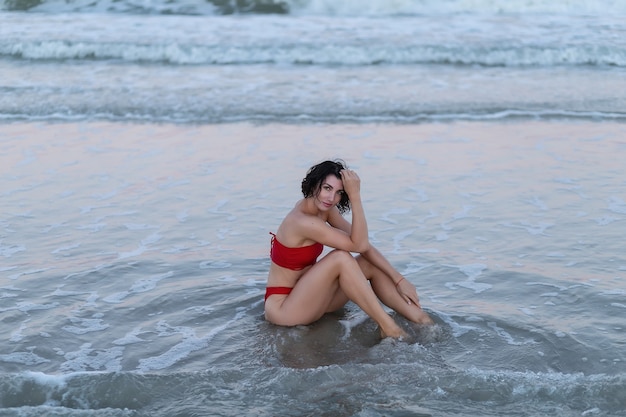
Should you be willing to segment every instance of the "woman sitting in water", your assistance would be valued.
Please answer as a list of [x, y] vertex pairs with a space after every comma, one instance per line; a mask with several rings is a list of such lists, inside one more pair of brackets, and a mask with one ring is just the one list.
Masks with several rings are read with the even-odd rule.
[[[290, 326], [310, 324], [321, 318], [324, 314], [338, 310], [351, 300], [369, 315], [380, 327], [382, 337], [402, 338], [406, 334], [381, 306], [380, 301], [411, 321], [420, 324], [432, 324], [432, 320], [421, 308], [415, 287], [396, 271], [381, 253], [369, 243], [367, 225], [360, 194], [360, 179], [354, 171], [346, 169], [342, 161], [326, 161], [311, 167], [302, 182], [303, 197], [287, 215], [272, 238], [270, 255], [272, 261], [269, 272], [265, 298], [265, 318], [276, 325]], [[317, 261], [325, 245], [335, 249]], [[352, 225], [341, 214], [351, 209], [352, 213]], [[350, 252], [360, 254], [354, 258]]]

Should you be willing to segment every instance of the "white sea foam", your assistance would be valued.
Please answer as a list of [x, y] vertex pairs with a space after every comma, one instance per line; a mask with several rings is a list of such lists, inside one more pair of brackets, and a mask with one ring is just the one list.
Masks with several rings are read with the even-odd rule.
[[0, 362], [14, 363], [31, 366], [49, 362], [51, 361], [40, 356], [39, 356], [32, 352], [15, 352], [8, 354], [0, 354]]
[[67, 252], [77, 248], [81, 246], [81, 243], [79, 242], [75, 242], [77, 243], [74, 243], [62, 246], [58, 248], [51, 252], [53, 254], [57, 254], [63, 252]]
[[97, 332], [105, 330], [111, 326], [103, 322], [103, 320], [99, 318], [80, 318], [72, 317], [68, 319], [73, 325], [67, 325], [62, 327], [62, 329], [70, 333], [80, 335], [92, 332]]
[[208, 212], [211, 213], [217, 214], [222, 213], [226, 213], [221, 211], [221, 208], [225, 206], [229, 201], [228, 199], [222, 199], [220, 200], [219, 200], [215, 206], [215, 207], [208, 209]]
[[434, 14], [465, 13], [550, 13], [603, 14], [610, 11], [617, 13], [626, 13], [626, 6], [618, 2], [595, 1], [589, 0], [575, 0], [555, 2], [545, 1], [538, 1], [530, 2], [522, 0], [515, 0], [511, 1], [501, 0], [492, 1], [488, 0], [477, 0], [443, 1], [429, 0], [422, 1], [406, 0], [390, 2], [386, 0], [369, 0], [365, 2], [357, 0], [351, 0], [339, 2], [331, 0], [314, 0], [303, 2], [296, 0], [290, 0], [286, 2], [295, 13], [302, 14], [375, 16], [387, 15]]
[[110, 218], [124, 217], [136, 215], [139, 212], [136, 210], [126, 210], [128, 211], [114, 212], [109, 212], [103, 215], [96, 218], [96, 222], [100, 222], [105, 219]]
[[345, 340], [348, 340], [352, 331], [352, 329], [368, 320], [369, 320], [369, 316], [361, 311], [357, 311], [345, 319], [338, 320], [344, 328], [344, 333], [341, 337]]
[[537, 196], [533, 196], [530, 200], [527, 200], [528, 203], [539, 209], [543, 211], [546, 211], [550, 209], [547, 206], [541, 198]]
[[611, 296], [616, 295], [621, 296], [626, 295], [626, 290], [620, 289], [612, 289], [610, 290], [605, 290], [600, 292], [599, 295], [607, 296]]
[[94, 223], [83, 225], [76, 226], [77, 231], [78, 230], [88, 230], [94, 232], [98, 232], [106, 228], [108, 223], [104, 223], [100, 222], [101, 223]]
[[5, 292], [1, 292], [3, 293], [0, 293], [0, 299], [10, 298], [14, 298], [19, 296], [18, 295], [14, 293]]
[[126, 345], [145, 342], [145, 340], [140, 338], [139, 336], [142, 332], [141, 328], [136, 328], [129, 332], [123, 337], [113, 341], [113, 344], [118, 345], [124, 346]]
[[519, 310], [520, 311], [525, 314], [529, 316], [533, 316], [536, 314], [532, 311], [532, 307], [528, 308], [529, 307], [520, 307]]
[[132, 284], [129, 290], [114, 293], [103, 298], [103, 301], [114, 304], [123, 302], [122, 301], [126, 298], [131, 295], [150, 291], [156, 288], [158, 283], [162, 280], [172, 277], [174, 274], [172, 270], [164, 273], [151, 276], [148, 278], [138, 280]]
[[176, 254], [185, 252], [190, 250], [191, 248], [192, 247], [181, 245], [174, 245], [174, 246], [167, 249], [163, 249], [162, 252], [168, 254]]
[[520, 222], [520, 224], [505, 222], [507, 223], [502, 223], [503, 226], [511, 228], [516, 228], [525, 230], [531, 235], [548, 235], [544, 232], [550, 228], [556, 226], [552, 223], [543, 223], [533, 224], [526, 222]]
[[186, 209], [177, 213], [176, 217], [180, 223], [185, 222], [189, 217], [189, 211]]
[[450, 267], [457, 268], [467, 276], [467, 281], [446, 282], [446, 287], [453, 290], [459, 287], [470, 289], [476, 293], [480, 293], [490, 289], [493, 287], [491, 284], [476, 282], [476, 278], [480, 276], [487, 266], [483, 264], [470, 264], [466, 265], [457, 266], [451, 265], [445, 265]]
[[626, 214], [626, 202], [621, 198], [616, 196], [612, 196], [609, 200], [608, 209], [613, 212], [621, 214]]
[[480, 293], [487, 290], [491, 289], [493, 287], [491, 284], [481, 283], [474, 282], [473, 280], [466, 280], [468, 281], [454, 282], [447, 282], [445, 286], [453, 290], [458, 287], [462, 287], [473, 291], [476, 293]]
[[59, 303], [40, 304], [28, 301], [17, 302], [13, 307], [0, 308], [0, 312], [15, 310], [19, 311], [23, 313], [27, 313], [32, 311], [45, 310], [49, 310], [58, 307]]
[[556, 297], [560, 294], [557, 292], [546, 292], [548, 293], [543, 293], [538, 296], [542, 297]]
[[604, 215], [604, 216], [597, 218], [594, 219], [598, 225], [603, 226], [605, 226], [621, 220], [622, 220], [622, 218], [613, 216]]
[[21, 245], [12, 244], [8, 245], [3, 244], [1, 240], [0, 241], [0, 256], [2, 256], [8, 258], [15, 254], [26, 250], [26, 247], [25, 247]]
[[103, 301], [109, 303], [115, 304], [120, 303], [127, 297], [130, 295], [130, 291], [123, 291], [121, 292], [117, 292], [107, 296], [103, 298]]
[[157, 229], [160, 227], [156, 225], [145, 224], [141, 223], [125, 223], [124, 226], [129, 230], [136, 231], [140, 230]]
[[406, 208], [396, 208], [389, 210], [382, 215], [381, 218], [382, 220], [392, 224], [398, 224], [397, 220], [394, 219], [393, 216], [406, 214], [410, 212], [410, 210]]
[[163, 189], [167, 189], [181, 186], [182, 185], [186, 185], [190, 183], [190, 180], [186, 179], [182, 179], [178, 180], [172, 180], [160, 185], [159, 188]]
[[487, 265], [479, 263], [475, 264], [471, 264], [458, 266], [458, 269], [466, 275], [467, 275], [469, 279], [474, 279], [481, 275], [486, 268], [487, 270]]
[[39, 384], [44, 385], [55, 388], [61, 388], [65, 386], [67, 379], [73, 375], [55, 375], [47, 374], [40, 372], [27, 371], [22, 375], [35, 381]]
[[233, 265], [229, 262], [223, 261], [203, 261], [199, 264], [200, 269], [225, 269], [230, 267]]
[[544, 286], [552, 287], [557, 289], [560, 291], [564, 291], [568, 288], [564, 286], [552, 283], [538, 282], [533, 282], [535, 281], [531, 282], [527, 282], [526, 285], [533, 286], [537, 285]]
[[9, 275], [9, 278], [13, 280], [19, 279], [21, 277], [25, 275], [29, 275], [36, 274], [43, 272], [49, 271], [51, 268], [40, 268], [38, 269], [32, 269]]
[[[479, 329], [474, 326], [470, 326], [462, 324], [455, 320], [452, 316], [439, 311], [436, 315], [443, 320], [452, 330], [454, 337], [459, 337], [471, 331], [476, 331]], [[478, 320], [473, 319], [470, 315], [465, 321], [472, 322], [482, 321], [482, 319]]]
[[418, 221], [421, 223], [423, 223], [430, 219], [435, 218], [439, 216], [439, 214], [432, 210], [430, 210], [428, 215], [425, 216]]
[[422, 249], [419, 249], [415, 251], [416, 253], [435, 254], [440, 252], [439, 249], [435, 248], [426, 248]]
[[10, 342], [18, 342], [24, 339], [23, 331], [26, 329], [26, 324], [27, 320], [21, 324], [20, 327], [16, 331], [12, 332], [11, 336], [9, 339]]
[[451, 220], [457, 220], [467, 218], [474, 207], [470, 205], [464, 205], [461, 210], [456, 213], [452, 216]]
[[146, 246], [147, 247], [156, 243], [162, 239], [162, 235], [156, 232], [143, 239], [142, 238], [141, 244], [142, 246]]
[[89, 206], [85, 206], [81, 207], [80, 214], [86, 214], [90, 213], [94, 210], [96, 209], [107, 208], [111, 207], [111, 204], [106, 204], [108, 205]]
[[116, 190], [112, 190], [112, 191], [105, 193], [97, 194], [93, 194], [93, 197], [98, 200], [106, 200], [115, 197], [118, 193], [118, 191]]
[[[97, 272], [101, 270], [107, 266], [104, 264], [99, 264], [101, 265], [96, 265], [95, 267], [87, 269], [83, 271], [78, 272], [69, 274], [64, 277], [64, 280], [72, 279], [90, 274], [91, 273]], [[62, 288], [62, 286], [57, 288], [58, 289]], [[82, 294], [85, 292], [79, 292]]]
[[135, 257], [141, 255], [149, 249], [143, 245], [139, 245], [136, 249], [130, 251], [118, 253], [118, 259], [125, 259]]
[[393, 253], [397, 253], [403, 250], [403, 249], [406, 250], [407, 246], [402, 244], [403, 241], [414, 233], [414, 229], [408, 229], [396, 234], [393, 238], [394, 246]]
[[433, 264], [416, 262], [417, 261], [410, 261], [406, 266], [401, 272], [402, 275], [408, 275], [417, 273], [422, 271], [423, 270], [433, 266]]
[[162, 321], [158, 323], [158, 328], [161, 336], [166, 336], [174, 334], [179, 334], [183, 337], [182, 341], [160, 355], [140, 360], [137, 369], [143, 372], [166, 369], [183, 359], [187, 357], [190, 353], [206, 348], [211, 340], [218, 334], [226, 329], [242, 317], [245, 312], [239, 311], [234, 318], [222, 324], [211, 329], [205, 336], [201, 337], [196, 336], [196, 331], [192, 328], [180, 326], [173, 327]]
[[522, 345], [528, 343], [528, 341], [522, 341], [522, 342], [515, 340], [515, 339], [511, 334], [500, 327], [494, 322], [488, 322], [487, 325], [495, 331], [498, 336], [505, 340], [508, 344], [516, 346]]
[[99, 371], [103, 371], [116, 372], [122, 369], [121, 363], [124, 347], [115, 347], [107, 349], [93, 349], [91, 343], [84, 343], [77, 351], [64, 353], [65, 362], [61, 364], [60, 369], [64, 372]]
[[170, 271], [163, 274], [156, 275], [149, 278], [136, 281], [131, 287], [129, 293], [137, 293], [146, 292], [156, 288], [157, 284], [162, 280], [174, 276], [173, 271]]
[[0, 272], [4, 272], [12, 270], [18, 267], [14, 266], [0, 266]]
[[192, 306], [194, 307], [189, 307], [184, 310], [187, 311], [192, 312], [199, 315], [206, 315], [211, 313], [215, 311], [215, 308], [210, 306]]
[[[569, 13], [585, 15], [604, 14], [610, 13], [615, 14], [626, 13], [626, 7], [619, 1], [572, 0], [555, 2], [543, 1], [530, 2], [519, 0], [508, 1], [500, 0], [464, 0], [443, 2], [434, 0], [401, 0], [392, 2], [384, 0], [369, 0], [365, 2], [356, 0], [346, 0], [339, 3], [331, 0], [289, 0], [272, 2], [263, 0], [250, 1], [243, 3], [216, 1], [184, 0], [170, 1], [153, 1], [149, 2], [130, 0], [115, 1], [109, 0], [90, 1], [86, 0], [77, 0], [69, 3], [58, 0], [49, 0], [36, 4], [34, 10], [40, 12], [56, 12], [81, 11], [95, 13], [116, 12], [120, 13], [131, 12], [177, 14], [192, 14], [213, 15], [223, 13], [238, 13], [253, 12], [259, 8], [274, 6], [273, 11], [298, 15], [340, 16], [372, 16], [377, 17], [395, 15], [429, 14], [482, 13], [494, 14], [509, 13], [517, 14], [522, 13], [536, 14], [541, 13]], [[10, 2], [0, 8], [10, 8]]]

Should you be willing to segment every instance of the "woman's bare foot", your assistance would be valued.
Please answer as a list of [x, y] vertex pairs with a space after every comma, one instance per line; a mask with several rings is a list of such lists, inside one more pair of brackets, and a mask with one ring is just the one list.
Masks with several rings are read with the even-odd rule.
[[422, 310], [420, 310], [420, 311], [417, 315], [415, 322], [415, 323], [423, 325], [432, 325], [435, 323], [432, 319], [427, 313]]
[[380, 330], [381, 338], [384, 339], [388, 337], [390, 337], [396, 339], [400, 339], [407, 338], [408, 334], [401, 328], [395, 324], [395, 328], [384, 330], [381, 327]]

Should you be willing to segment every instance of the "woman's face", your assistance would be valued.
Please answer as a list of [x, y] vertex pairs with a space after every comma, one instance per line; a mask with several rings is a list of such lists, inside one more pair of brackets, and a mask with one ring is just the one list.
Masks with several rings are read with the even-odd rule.
[[319, 191], [316, 197], [319, 208], [323, 211], [327, 211], [334, 207], [340, 202], [343, 192], [344, 192], [342, 180], [331, 174], [327, 176], [325, 180], [322, 181]]

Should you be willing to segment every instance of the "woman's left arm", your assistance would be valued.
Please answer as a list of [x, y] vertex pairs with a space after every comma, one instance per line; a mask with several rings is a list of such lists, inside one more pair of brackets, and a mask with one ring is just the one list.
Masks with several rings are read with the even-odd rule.
[[373, 265], [383, 271], [393, 282], [398, 292], [408, 304], [415, 304], [416, 306], [421, 308], [418, 295], [415, 286], [403, 277], [374, 246], [370, 245], [368, 251], [360, 254]]
[[[360, 253], [363, 257], [373, 265], [383, 271], [393, 282], [397, 290], [406, 302], [410, 304], [412, 303], [421, 308], [415, 286], [405, 279], [374, 246], [370, 244], [367, 251]], [[332, 226], [342, 230], [349, 234], [351, 229], [351, 224], [335, 209], [328, 218], [328, 223]]]

